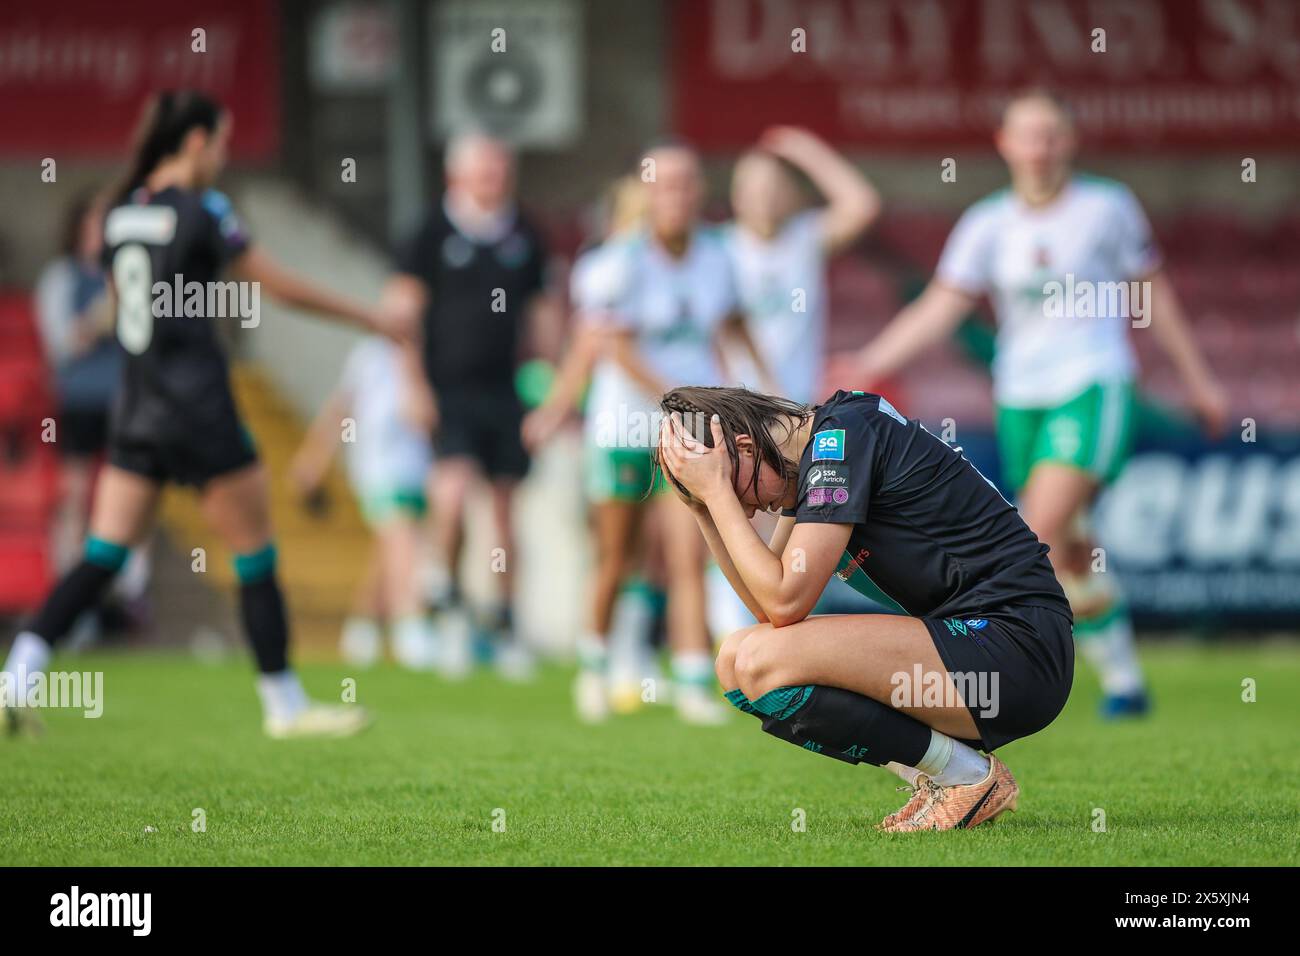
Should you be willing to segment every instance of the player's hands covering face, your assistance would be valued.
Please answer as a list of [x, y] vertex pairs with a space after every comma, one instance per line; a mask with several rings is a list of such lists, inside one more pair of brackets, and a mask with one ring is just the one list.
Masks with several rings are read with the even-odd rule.
[[662, 463], [669, 475], [695, 499], [706, 504], [719, 494], [735, 495], [732, 462], [726, 446], [719, 420], [715, 415], [710, 423], [713, 445], [712, 449], [692, 437], [685, 427], [680, 414], [676, 412], [663, 420], [659, 437]]

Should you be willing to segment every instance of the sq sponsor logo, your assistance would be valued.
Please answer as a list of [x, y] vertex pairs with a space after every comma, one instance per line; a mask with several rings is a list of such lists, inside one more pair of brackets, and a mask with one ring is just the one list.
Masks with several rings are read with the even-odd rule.
[[845, 429], [832, 429], [820, 431], [813, 435], [812, 461], [843, 461], [845, 450]]

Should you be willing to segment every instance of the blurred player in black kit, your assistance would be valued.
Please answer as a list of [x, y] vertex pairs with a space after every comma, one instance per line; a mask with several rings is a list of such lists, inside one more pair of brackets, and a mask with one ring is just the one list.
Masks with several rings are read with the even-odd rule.
[[[197, 488], [204, 516], [233, 553], [242, 622], [257, 661], [265, 732], [273, 737], [350, 735], [365, 726], [367, 716], [360, 708], [310, 702], [287, 661], [288, 625], [276, 573], [276, 554], [268, 513], [268, 478], [236, 407], [210, 304], [237, 289], [234, 283], [217, 283], [224, 276], [254, 285], [284, 304], [367, 328], [379, 328], [378, 312], [318, 288], [281, 268], [252, 242], [226, 196], [211, 188], [224, 166], [232, 122], [227, 110], [200, 92], [162, 92], [148, 110], [129, 173], [105, 219], [104, 263], [110, 274], [117, 339], [126, 353], [125, 373], [111, 414], [107, 463], [96, 489], [84, 558], [62, 578], [12, 647], [4, 671], [11, 688], [0, 699], [6, 723], [14, 730], [32, 711], [3, 705], [47, 669], [52, 650], [81, 612], [93, 605], [125, 562], [129, 549], [143, 538], [153, 520], [164, 484], [177, 483]], [[205, 290], [192, 298], [187, 291], [183, 308], [154, 294], [155, 283], [186, 288]]]

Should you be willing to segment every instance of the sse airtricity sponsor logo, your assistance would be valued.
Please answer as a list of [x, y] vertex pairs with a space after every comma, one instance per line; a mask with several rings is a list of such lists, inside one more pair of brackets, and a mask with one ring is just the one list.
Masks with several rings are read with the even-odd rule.
[[848, 500], [849, 467], [844, 465], [825, 465], [812, 468], [807, 475], [808, 505], [846, 504]]
[[845, 465], [838, 466], [820, 466], [812, 468], [808, 474], [807, 482], [809, 487], [840, 486], [847, 486], [849, 479], [849, 467]]
[[151, 931], [151, 893], [82, 893], [77, 885], [73, 885], [69, 893], [56, 893], [51, 898], [50, 926], [58, 927], [128, 927], [134, 936], [148, 936]]
[[814, 461], [843, 461], [845, 450], [845, 429], [832, 429], [814, 433], [812, 459]]

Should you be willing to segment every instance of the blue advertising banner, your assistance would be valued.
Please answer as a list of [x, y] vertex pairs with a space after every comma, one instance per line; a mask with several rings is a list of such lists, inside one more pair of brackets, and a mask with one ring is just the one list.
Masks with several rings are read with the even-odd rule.
[[1211, 446], [1185, 440], [1144, 437], [1121, 477], [1102, 495], [1095, 512], [1095, 532], [1105, 551], [1108, 569], [1118, 574], [1135, 612], [1147, 625], [1223, 621], [1300, 629], [1300, 435], [1260, 435], [1256, 442], [1235, 441]]
[[[1279, 627], [1300, 631], [1300, 434], [1259, 434], [1256, 441], [1232, 440], [1210, 445], [1190, 429], [1162, 429], [1142, 428], [1134, 453], [1118, 480], [1103, 492], [1094, 511], [1092, 528], [1102, 550], [1097, 566], [1117, 575], [1139, 625], [1150, 627], [1201, 627], [1225, 623], [1247, 627]], [[1011, 497], [1001, 480], [995, 439], [991, 431], [961, 435], [963, 454]]]

